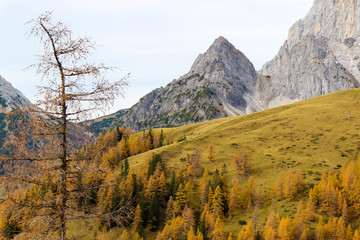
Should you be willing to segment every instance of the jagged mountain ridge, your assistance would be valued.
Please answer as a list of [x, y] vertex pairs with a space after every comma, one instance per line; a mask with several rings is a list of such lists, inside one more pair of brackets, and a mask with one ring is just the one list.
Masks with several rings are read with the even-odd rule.
[[174, 126], [229, 116], [246, 114], [346, 89], [359, 87], [360, 73], [360, 0], [315, 0], [312, 8], [304, 18], [298, 21], [290, 28], [288, 38], [280, 49], [277, 55], [257, 72], [246, 56], [229, 43], [225, 38], [219, 37], [204, 54], [200, 54], [188, 73], [164, 87], [159, 88], [146, 95], [123, 116], [107, 126], [126, 125], [138, 130], [151, 127]]
[[173, 126], [196, 122], [229, 116], [240, 115], [258, 111], [262, 109], [259, 103], [253, 97], [255, 92], [258, 79], [256, 72], [253, 65], [245, 55], [237, 49], [223, 37], [218, 37], [206, 52], [198, 56], [188, 73], [164, 87], [157, 88], [145, 96], [127, 112], [122, 119], [124, 125], [139, 129], [150, 127], [169, 126]]
[[0, 113], [6, 113], [11, 111], [19, 106], [27, 105], [31, 104], [29, 100], [18, 90], [16, 89], [7, 81], [1, 76], [0, 77]]
[[277, 55], [270, 61], [264, 64], [259, 73], [271, 78], [271, 86], [267, 89], [268, 93], [266, 94], [268, 99], [264, 99], [268, 108], [330, 93], [346, 89], [358, 87], [360, 78], [360, 43], [359, 39], [360, 33], [360, 1], [354, 0], [346, 0], [342, 1], [334, 0], [315, 0], [313, 5], [306, 17], [296, 22], [289, 30], [288, 38], [280, 49]]

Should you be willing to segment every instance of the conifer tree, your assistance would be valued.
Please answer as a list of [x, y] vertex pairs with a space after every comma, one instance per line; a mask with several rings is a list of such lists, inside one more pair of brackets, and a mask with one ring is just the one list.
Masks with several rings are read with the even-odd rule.
[[300, 240], [307, 240], [307, 233], [306, 229], [304, 229], [299, 239]]
[[161, 129], [159, 140], [159, 142], [158, 147], [162, 147], [164, 144], [164, 139], [163, 130]]
[[95, 163], [82, 158], [74, 159], [80, 148], [87, 141], [83, 130], [80, 126], [76, 126], [71, 123], [86, 119], [95, 110], [106, 110], [122, 92], [123, 87], [127, 85], [126, 77], [119, 81], [112, 83], [107, 79], [105, 73], [113, 68], [100, 64], [91, 64], [88, 60], [96, 47], [89, 37], [75, 37], [72, 32], [64, 23], [55, 21], [50, 13], [48, 12], [27, 23], [31, 26], [30, 35], [37, 37], [43, 46], [43, 52], [39, 56], [39, 62], [32, 65], [41, 76], [44, 86], [38, 86], [40, 99], [33, 106], [17, 111], [18, 117], [12, 126], [14, 132], [5, 143], [3, 147], [11, 150], [9, 157], [4, 159], [3, 166], [13, 170], [5, 172], [11, 176], [2, 175], [1, 183], [8, 189], [3, 190], [10, 194], [9, 198], [13, 198], [10, 193], [14, 193], [13, 189], [23, 189], [42, 185], [41, 181], [45, 174], [49, 173], [55, 179], [56, 187], [50, 192], [51, 196], [39, 199], [30, 204], [19, 204], [20, 210], [31, 214], [23, 218], [23, 238], [40, 238], [57, 237], [61, 239], [67, 239], [68, 219], [84, 217], [85, 212], [75, 212], [78, 197], [84, 193], [72, 190], [73, 183], [80, 175], [90, 170]]
[[154, 194], [154, 195], [150, 204], [147, 218], [147, 222], [150, 226], [152, 230], [157, 230], [160, 222], [160, 203], [157, 194]]
[[348, 240], [352, 240], [353, 236], [353, 234], [352, 229], [350, 224], [348, 224], [348, 226], [346, 234], [346, 238], [344, 239]]
[[360, 240], [360, 235], [357, 229], [356, 229], [353, 237], [352, 240]]
[[241, 207], [241, 198], [240, 200], [241, 192], [241, 187], [238, 181], [235, 181], [235, 183], [231, 189], [230, 192], [229, 207], [229, 211], [232, 216], [236, 214]]
[[290, 221], [288, 217], [284, 218], [281, 218], [278, 230], [278, 234], [279, 239], [284, 240], [290, 240]]
[[142, 233], [142, 224], [143, 226], [142, 214], [140, 205], [138, 204], [136, 208], [135, 213], [134, 219], [132, 225], [132, 233], [134, 236], [137, 232], [140, 236]]
[[316, 232], [316, 239], [319, 240], [325, 240], [325, 229], [323, 221], [323, 217], [321, 216], [320, 215], [319, 221], [317, 225]]
[[264, 235], [264, 239], [267, 240], [275, 240], [276, 238], [276, 233], [270, 225], [266, 230]]
[[249, 151], [245, 149], [241, 149], [238, 154], [233, 157], [233, 161], [235, 166], [237, 170], [238, 175], [243, 176], [247, 176], [251, 168], [251, 155]]
[[256, 234], [254, 225], [252, 221], [250, 220], [245, 227], [244, 231], [244, 235], [243, 235], [242, 239], [247, 240], [255, 240], [255, 238]]
[[307, 221], [314, 221], [315, 219], [315, 205], [313, 201], [313, 193], [311, 189], [310, 191], [308, 201], [306, 205], [305, 213], [305, 217]]
[[344, 217], [340, 217], [338, 220], [336, 230], [336, 236], [338, 240], [346, 240], [346, 233], [347, 231], [344, 219], [342, 218]]
[[264, 236], [269, 235], [269, 239], [270, 237], [269, 229], [270, 227], [276, 236], [276, 234], [274, 230], [274, 229], [278, 229], [275, 227], [277, 226], [276, 221], [276, 216], [274, 210], [270, 210], [269, 216], [268, 216], [265, 227], [264, 228]]
[[212, 207], [214, 218], [214, 220], [218, 218], [223, 219], [224, 217], [224, 197], [221, 189], [220, 186], [218, 186], [215, 191], [213, 197], [212, 203]]
[[218, 216], [215, 223], [214, 230], [212, 232], [212, 239], [217, 240], [225, 240], [226, 238], [226, 233], [224, 229], [224, 225], [223, 220], [219, 217]]
[[209, 161], [213, 161], [215, 160], [214, 145], [213, 143], [212, 143], [208, 145], [207, 152], [207, 158]]

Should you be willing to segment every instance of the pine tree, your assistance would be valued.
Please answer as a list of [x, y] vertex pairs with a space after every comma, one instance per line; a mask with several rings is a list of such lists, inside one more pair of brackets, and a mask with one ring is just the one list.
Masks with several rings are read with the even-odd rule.
[[348, 224], [347, 233], [346, 234], [346, 238], [344, 239], [348, 240], [352, 240], [353, 236], [353, 234], [352, 229], [350, 224]]
[[343, 218], [344, 217], [340, 217], [338, 220], [336, 230], [336, 235], [338, 240], [346, 240], [346, 229], [347, 231], [346, 227], [345, 222]]
[[[271, 234], [267, 232], [269, 232], [269, 228], [271, 228], [275, 235], [276, 235], [275, 231], [273, 230], [276, 229], [277, 224], [276, 223], [276, 216], [274, 210], [270, 210], [269, 216], [268, 216], [265, 227], [264, 228], [264, 235], [266, 235]], [[269, 236], [270, 238], [270, 235]]]
[[323, 217], [321, 216], [320, 215], [319, 221], [317, 225], [316, 232], [316, 239], [319, 240], [325, 240], [325, 229], [323, 221]]
[[134, 234], [138, 233], [140, 235], [142, 234], [141, 230], [142, 230], [143, 221], [142, 218], [142, 214], [140, 205], [137, 205], [134, 218], [132, 225], [132, 234], [136, 235]]
[[360, 240], [360, 235], [357, 229], [356, 229], [352, 240]]
[[248, 240], [255, 240], [255, 238], [256, 234], [254, 225], [252, 221], [250, 220], [245, 227], [244, 232], [243, 238], [241, 239]]
[[230, 192], [229, 209], [230, 214], [233, 216], [236, 214], [241, 207], [241, 198], [240, 200], [241, 192], [241, 187], [238, 181], [235, 181], [235, 183], [231, 189]]
[[129, 155], [132, 156], [133, 156], [139, 153], [139, 151], [138, 140], [136, 136], [132, 134], [132, 136], [131, 134], [128, 141]]
[[251, 155], [249, 151], [245, 149], [241, 149], [238, 154], [233, 157], [233, 161], [235, 166], [237, 170], [238, 175], [243, 176], [247, 176], [251, 168]]
[[279, 239], [284, 240], [290, 240], [290, 221], [288, 217], [284, 218], [282, 218], [279, 225], [278, 232], [277, 236], [278, 234]]
[[120, 240], [132, 240], [129, 234], [126, 229], [123, 229], [122, 233], [120, 237]]
[[147, 218], [147, 222], [153, 230], [157, 230], [158, 227], [160, 222], [160, 203], [157, 194], [154, 194], [154, 195], [150, 204]]
[[179, 206], [181, 211], [184, 209], [187, 202], [185, 189], [184, 188], [181, 182], [178, 189], [178, 190], [176, 194], [176, 202]]
[[226, 233], [224, 229], [224, 225], [223, 221], [219, 216], [216, 220], [214, 230], [212, 232], [212, 239], [217, 240], [225, 240], [226, 238]]
[[159, 142], [158, 147], [162, 147], [164, 144], [164, 139], [163, 130], [161, 129], [159, 140]]
[[169, 189], [170, 195], [174, 197], [176, 193], [177, 189], [176, 188], [176, 178], [175, 171], [173, 171], [172, 176], [171, 182], [170, 185], [170, 191]]
[[264, 235], [264, 239], [267, 240], [275, 240], [276, 238], [276, 233], [270, 225], [266, 230]]
[[208, 145], [207, 152], [207, 157], [209, 161], [213, 161], [215, 160], [214, 145], [213, 143], [212, 143]]
[[165, 214], [166, 215], [165, 220], [167, 222], [169, 222], [175, 218], [174, 201], [172, 196], [170, 196], [168, 203], [167, 201], [167, 206]]
[[315, 219], [315, 205], [313, 201], [313, 197], [312, 197], [313, 195], [312, 190], [310, 190], [308, 202], [307, 201], [305, 212], [305, 217], [307, 221], [314, 221]]
[[209, 239], [207, 237], [206, 219], [206, 211], [203, 215], [203, 217], [201, 219], [199, 227], [199, 232], [201, 232], [203, 236], [204, 240], [205, 240]]
[[215, 219], [219, 218], [222, 219], [224, 218], [224, 197], [221, 189], [219, 185], [215, 190], [213, 197], [212, 203], [212, 207], [214, 218]]
[[304, 229], [299, 239], [300, 240], [307, 240], [307, 234], [306, 229]]
[[191, 228], [187, 236], [187, 240], [196, 240], [197, 238], [192, 227]]

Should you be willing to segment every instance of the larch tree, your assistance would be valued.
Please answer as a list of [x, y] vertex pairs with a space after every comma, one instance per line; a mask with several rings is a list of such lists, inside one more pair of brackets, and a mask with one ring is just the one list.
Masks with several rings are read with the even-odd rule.
[[233, 157], [233, 163], [234, 163], [238, 173], [241, 176], [247, 176], [251, 168], [251, 156], [250, 151], [249, 151], [246, 149], [240, 149], [239, 153]]
[[[61, 239], [67, 239], [68, 220], [85, 217], [74, 210], [74, 204], [81, 194], [76, 185], [77, 180], [87, 166], [86, 172], [96, 171], [96, 167], [89, 169], [92, 165], [84, 159], [76, 159], [76, 154], [86, 138], [86, 132], [74, 123], [89, 117], [95, 111], [107, 109], [112, 105], [116, 97], [123, 94], [123, 89], [127, 84], [128, 75], [118, 81], [112, 82], [106, 77], [106, 73], [114, 69], [103, 64], [95, 64], [90, 62], [89, 58], [95, 50], [95, 45], [89, 37], [75, 37], [70, 29], [60, 21], [55, 21], [51, 13], [47, 12], [28, 23], [31, 27], [29, 34], [39, 39], [43, 47], [43, 53], [38, 56], [38, 63], [31, 65], [41, 77], [44, 85], [38, 87], [40, 99], [36, 104], [23, 110], [18, 111], [11, 126], [14, 130], [13, 134], [9, 136], [4, 146], [10, 152], [7, 157], [2, 158], [4, 168], [7, 172], [0, 178], [8, 195], [6, 201], [12, 201], [17, 204], [17, 214], [24, 214], [22, 220], [23, 233], [29, 238], [45, 238], [49, 236], [53, 237], [57, 235]], [[27, 197], [20, 199], [14, 197], [13, 189], [24, 189], [24, 192], [33, 193], [31, 198]]]
[[206, 151], [207, 159], [210, 161], [214, 161], [215, 159], [214, 144], [212, 143], [208, 145], [207, 152]]

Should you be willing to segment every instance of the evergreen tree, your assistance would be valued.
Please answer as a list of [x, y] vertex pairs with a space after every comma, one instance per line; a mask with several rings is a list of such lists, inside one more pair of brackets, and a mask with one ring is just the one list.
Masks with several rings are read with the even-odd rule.
[[218, 186], [215, 191], [213, 196], [212, 207], [214, 220], [218, 218], [223, 219], [224, 217], [224, 197], [222, 192], [220, 186]]
[[355, 230], [355, 232], [352, 240], [360, 240], [360, 235], [358, 231], [359, 230]]
[[173, 171], [172, 176], [171, 182], [170, 185], [170, 191], [169, 189], [170, 195], [174, 197], [176, 193], [177, 189], [176, 188], [176, 178], [175, 171]]
[[137, 205], [135, 213], [134, 220], [132, 224], [132, 233], [134, 236], [137, 232], [141, 237], [142, 233], [142, 228], [143, 224], [141, 208], [140, 205]]
[[201, 219], [201, 221], [199, 226], [199, 230], [202, 234], [204, 239], [205, 240], [209, 239], [207, 237], [206, 218], [206, 212]]
[[162, 147], [164, 144], [164, 138], [163, 131], [161, 128], [161, 133], [160, 134], [158, 147]]
[[158, 229], [160, 221], [160, 203], [157, 194], [154, 194], [154, 195], [150, 204], [147, 218], [147, 222], [150, 226], [150, 228], [152, 231], [156, 231]]

